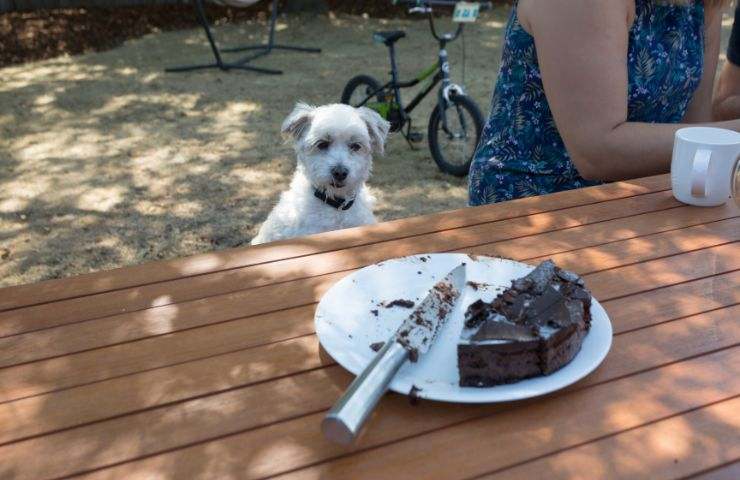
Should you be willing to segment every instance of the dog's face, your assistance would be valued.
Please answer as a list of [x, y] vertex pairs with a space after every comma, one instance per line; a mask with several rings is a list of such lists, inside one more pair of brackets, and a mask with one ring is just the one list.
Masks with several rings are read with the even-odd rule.
[[353, 194], [370, 176], [373, 153], [383, 154], [383, 148], [390, 126], [377, 112], [364, 107], [356, 108], [341, 104], [336, 104], [314, 107], [298, 103], [292, 113], [287, 117], [282, 126], [282, 133], [293, 137], [299, 165], [314, 186], [325, 191], [330, 195], [344, 196]]

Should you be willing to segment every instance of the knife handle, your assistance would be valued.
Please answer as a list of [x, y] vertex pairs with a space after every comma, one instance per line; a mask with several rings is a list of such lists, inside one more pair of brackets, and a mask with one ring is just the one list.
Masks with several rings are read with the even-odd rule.
[[365, 369], [352, 383], [343, 395], [334, 405], [322, 422], [322, 430], [326, 438], [334, 442], [347, 445], [355, 440], [373, 409], [386, 391], [391, 380], [399, 369], [408, 358], [409, 352], [392, 337], [385, 344], [378, 352], [375, 357]]

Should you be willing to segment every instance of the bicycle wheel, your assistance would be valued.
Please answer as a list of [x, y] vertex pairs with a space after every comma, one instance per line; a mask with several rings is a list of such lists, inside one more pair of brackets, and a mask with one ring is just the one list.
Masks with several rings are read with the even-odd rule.
[[[340, 103], [347, 104], [353, 106], [357, 106], [364, 102], [364, 106], [370, 107], [369, 103], [374, 104], [377, 102], [382, 102], [382, 92], [378, 91], [381, 86], [373, 77], [366, 75], [359, 75], [349, 80], [342, 93]], [[366, 99], [374, 92], [378, 92], [374, 99]]]
[[428, 140], [432, 156], [441, 171], [460, 177], [467, 176], [471, 161], [479, 140], [483, 125], [483, 117], [477, 105], [468, 96], [458, 95], [450, 99], [446, 111], [447, 129], [443, 125], [440, 105], [436, 106], [430, 117], [428, 132]]

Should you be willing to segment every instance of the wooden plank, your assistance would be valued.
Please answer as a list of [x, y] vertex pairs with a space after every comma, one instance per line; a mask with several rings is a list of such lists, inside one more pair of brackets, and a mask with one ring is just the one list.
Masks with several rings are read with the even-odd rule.
[[208, 395], [287, 375], [309, 371], [335, 362], [329, 357], [320, 355], [318, 339], [314, 334], [278, 343], [212, 357], [195, 362], [191, 362], [55, 392], [48, 394], [0, 404], [0, 444], [48, 432], [188, 399], [203, 395]]
[[[720, 386], [726, 377], [726, 372], [720, 373], [707, 367], [722, 368], [727, 366], [715, 362], [717, 358], [738, 357], [736, 348], [666, 367], [583, 391], [568, 394], [538, 402], [529, 402], [508, 412], [462, 423], [455, 426], [294, 472], [274, 478], [307, 479], [372, 479], [381, 470], [385, 478], [401, 480], [423, 478], [427, 480], [467, 478], [512, 465], [543, 455], [630, 429], [737, 395], [740, 390], [740, 379], [734, 380], [734, 385]], [[271, 444], [265, 441], [262, 452], [269, 452]], [[429, 458], [444, 458], [445, 462], [430, 462]], [[740, 366], [729, 367], [738, 375]]]
[[684, 477], [736, 459], [740, 457], [740, 398], [735, 398], [674, 417], [532, 461], [504, 471], [480, 477], [480, 480], [498, 480], [532, 478], [540, 478], [545, 471], [549, 480], [591, 480], [595, 478], [603, 480], [631, 479], [670, 480]]
[[490, 242], [483, 245], [466, 248], [467, 253], [488, 254], [494, 253], [500, 256], [514, 258], [522, 250], [534, 251], [545, 246], [548, 251], [542, 253], [552, 254], [563, 253], [587, 246], [593, 246], [655, 234], [735, 217], [740, 213], [740, 208], [732, 206], [704, 212], [692, 207], [681, 207], [673, 209], [656, 211], [603, 222], [598, 225], [587, 225], [559, 230], [542, 234], [522, 237], [506, 241]]
[[[262, 478], [276, 471], [289, 470], [295, 465], [308, 464], [316, 458], [344, 455], [346, 450], [331, 444], [324, 444], [320, 434], [312, 435], [308, 432], [291, 430], [299, 421], [316, 429], [324, 414], [318, 414], [296, 420], [167, 453], [104, 470], [89, 477], [100, 479], [113, 479], [127, 476], [171, 478], [177, 476], [172, 473], [187, 468], [197, 472], [202, 471], [202, 458], [221, 458], [227, 461], [231, 471], [245, 472], [237, 478]], [[563, 463], [558, 460], [555, 466], [543, 465], [539, 461], [531, 462], [541, 468], [524, 468], [521, 474], [519, 468], [513, 467], [514, 476], [503, 472], [503, 478], [543, 478], [542, 472], [548, 472], [547, 478], [582, 478], [577, 476], [562, 476], [563, 471], [573, 473], [569, 467], [582, 466], [578, 471], [584, 474], [586, 479], [629, 478], [659, 479], [659, 475], [623, 475], [609, 478], [599, 467], [599, 462], [606, 458], [613, 460], [615, 454], [622, 452], [620, 466], [624, 468], [643, 466], [648, 462], [664, 459], [659, 455], [654, 459], [640, 457], [655, 451], [645, 446], [667, 447], [693, 445], [679, 457], [679, 464], [669, 466], [668, 471], [675, 471], [679, 467], [684, 471], [697, 469], [708, 464], [707, 460], [726, 456], [726, 450], [716, 451], [717, 442], [710, 439], [732, 440], [732, 433], [737, 438], [737, 430], [733, 431], [726, 424], [737, 421], [737, 415], [717, 427], [703, 415], [700, 419], [688, 412], [687, 416], [672, 417], [692, 422], [692, 430], [688, 432], [701, 434], [692, 441], [667, 442], [665, 437], [656, 438], [656, 433], [662, 434], [668, 427], [679, 440], [686, 440], [686, 430], [672, 431], [676, 420], [669, 419], [658, 422], [659, 430], [652, 429], [652, 425], [638, 428], [618, 435], [618, 445], [610, 445], [608, 441], [596, 441], [600, 451], [585, 453], [574, 458], [560, 469], [555, 468]], [[260, 451], [259, 435], [269, 431], [267, 443], [275, 443], [277, 430], [287, 440], [272, 450], [270, 456], [263, 455], [257, 461], [251, 456], [249, 465], [240, 457], [239, 452]], [[729, 475], [731, 468], [725, 468], [715, 476], [699, 477], [703, 480], [737, 480], [737, 476]], [[636, 431], [642, 434], [649, 431], [656, 441], [640, 441], [629, 443]], [[701, 409], [706, 413], [708, 407], [715, 414], [717, 406], [731, 404], [736, 407], [737, 398]], [[634, 447], [641, 452], [629, 457], [624, 453]], [[729, 408], [721, 407], [723, 416], [733, 411]], [[581, 451], [580, 446], [566, 452]], [[228, 474], [218, 476], [224, 478], [234, 477]], [[311, 444], [315, 448], [300, 448]], [[555, 454], [549, 458], [557, 458], [560, 454]], [[733, 443], [725, 440], [724, 445]], [[677, 458], [670, 457], [671, 463]], [[666, 478], [679, 478], [675, 475]], [[706, 456], [697, 455], [706, 452]]]
[[563, 192], [482, 207], [471, 207], [459, 210], [386, 222], [375, 225], [330, 232], [258, 246], [227, 250], [167, 261], [153, 262], [140, 265], [68, 278], [6, 288], [0, 291], [0, 311], [108, 291], [203, 274], [290, 258], [374, 243], [404, 236], [411, 236], [561, 209], [641, 195], [670, 189], [670, 180], [667, 174], [658, 176]]
[[[649, 289], [648, 285], [653, 285], [653, 288], [685, 282], [698, 278], [708, 277], [734, 270], [740, 268], [740, 243], [734, 243], [674, 256], [666, 257], [621, 268], [612, 269], [594, 273], [587, 278], [596, 298], [617, 298], [637, 293]], [[566, 268], [574, 268], [575, 265], [564, 264]]]
[[[554, 254], [540, 250], [541, 255], [526, 260], [530, 263], [538, 263], [549, 258], [559, 265], [573, 266], [578, 265], [581, 271], [590, 273], [623, 266], [625, 262], [623, 256], [627, 256], [630, 263], [638, 263], [659, 257], [697, 250], [740, 240], [740, 216], [731, 219], [643, 236], [628, 240], [611, 242], [597, 247], [575, 249], [567, 252]], [[502, 256], [498, 251], [498, 247], [495, 243], [492, 247], [475, 249], [483, 254], [494, 256]]]
[[[316, 338], [311, 336], [279, 344], [211, 358], [206, 360], [153, 371], [0, 405], [0, 444], [154, 407], [205, 395], [247, 386], [255, 382], [332, 363], [329, 358], [321, 358]], [[740, 343], [740, 324], [734, 321], [740, 314], [739, 306], [635, 331], [617, 336], [607, 363], [578, 387], [607, 382], [612, 379]], [[438, 428], [445, 425], [435, 421], [425, 425], [425, 429]], [[231, 372], [228, 376], [213, 375], [213, 372]], [[276, 463], [284, 469], [287, 460]], [[296, 425], [290, 427], [294, 433], [300, 430]], [[327, 457], [311, 458], [314, 463]], [[311, 431], [303, 432], [310, 436], [319, 433]], [[679, 338], [683, 340], [678, 347], [675, 340]], [[87, 402], [91, 398], [96, 398], [96, 402]], [[305, 393], [310, 398], [314, 393]]]
[[[112, 315], [166, 305], [299, 279], [357, 268], [392, 257], [424, 252], [452, 250], [502, 240], [583, 225], [668, 208], [677, 204], [669, 191], [647, 195], [507, 220], [423, 235], [344, 250], [306, 256], [204, 275], [126, 289], [8, 311], [0, 313], [0, 335], [9, 335]], [[705, 219], [701, 223], [740, 215], [740, 209], [733, 205], [718, 210], [681, 208], [683, 214], [694, 219], [698, 216]]]
[[740, 457], [733, 462], [705, 472], [689, 477], [692, 480], [737, 480], [740, 476]]
[[[610, 296], [619, 297], [729, 272], [740, 268], [740, 256], [735, 245], [726, 245], [606, 271], [586, 276], [588, 284], [596, 298], [609, 301]], [[110, 337], [126, 332], [136, 335], [158, 333], [164, 334], [176, 330], [198, 326], [197, 322], [222, 318], [238, 318], [244, 311], [243, 305], [250, 305], [255, 315], [259, 313], [258, 307], [268, 310], [279, 299], [284, 302], [284, 291], [295, 292], [290, 299], [299, 304], [309, 304], [318, 300], [325, 290], [337, 280], [339, 274], [327, 277], [317, 277], [293, 286], [288, 284], [282, 289], [266, 294], [260, 289], [243, 292], [236, 302], [226, 298], [219, 302], [208, 302], [186, 313], [179, 313], [176, 309], [170, 314], [164, 314], [157, 318], [136, 318], [141, 312], [126, 316], [126, 322], [114, 322], [99, 320], [98, 329], [91, 329], [88, 338], [97, 338], [103, 332]], [[0, 392], [0, 399], [8, 400], [39, 393], [39, 388], [50, 390], [68, 384], [70, 377], [80, 381], [80, 371], [85, 374], [84, 383], [114, 376], [100, 367], [106, 363], [82, 363], [96, 356], [95, 355], [69, 356], [36, 364], [29, 364], [27, 368], [0, 370], [0, 378], [5, 386]], [[579, 265], [564, 265], [579, 272]], [[65, 336], [59, 337], [60, 343], [66, 337], [73, 338], [69, 331]], [[629, 256], [625, 254], [623, 260], [629, 264]], [[116, 366], [120, 375], [121, 366], [119, 361]], [[278, 312], [276, 319], [273, 323], [278, 323], [280, 316]], [[28, 378], [36, 379], [29, 383]]]
[[230, 322], [198, 328], [94, 350], [70, 356], [60, 357], [10, 368], [0, 369], [0, 402], [31, 396], [131, 374], [241, 350], [312, 333], [315, 306], [311, 305], [255, 317], [243, 318]]
[[[740, 359], [740, 347], [700, 357], [599, 385], [546, 398], [510, 404], [466, 405], [426, 402], [416, 407], [410, 406], [407, 400], [396, 395], [384, 400], [373, 418], [366, 434], [351, 455], [288, 474], [287, 478], [330, 478], [345, 479], [382, 478], [405, 479], [465, 478], [644, 424], [729, 398], [740, 389], [739, 366], [731, 363]], [[97, 472], [94, 478], [117, 478], [170, 476], [175, 472], [190, 472], [189, 478], [260, 478], [268, 470], [285, 468], [278, 462], [291, 455], [312, 457], [327, 450], [337, 455], [351, 453], [348, 449], [329, 444], [321, 439], [319, 430], [320, 414], [311, 416], [310, 430], [319, 443], [295, 445], [292, 440], [305, 434], [301, 431], [277, 437], [264, 437], [259, 444], [242, 444], [237, 454], [233, 449], [235, 440], [244, 440], [241, 435], [227, 437]], [[50, 441], [72, 441], [48, 435], [32, 445], [21, 442], [0, 449], [0, 453], [25, 476], [43, 477], [47, 467], [62, 475], [76, 467], [77, 460], [65, 454], [65, 464], [56, 467], [41, 465], [60, 448]], [[114, 461], [112, 449], [103, 452], [93, 452], [84, 459], [84, 469]], [[404, 440], [362, 451], [357, 450], [374, 443], [388, 432]], [[441, 420], [453, 426], [418, 436], [409, 433]], [[31, 446], [39, 454], [36, 465], [23, 466]], [[136, 449], [132, 438], [123, 442], [112, 442], [116, 450], [123, 443], [129, 452]], [[695, 375], [695, 381], [685, 381], [687, 370]], [[109, 429], [110, 438], [115, 439], [119, 436]], [[444, 462], [429, 461], [430, 458], [444, 458]], [[731, 365], [728, 373], [722, 365]], [[91, 437], [87, 437], [87, 443], [96, 441]]]
[[646, 325], [692, 315], [740, 303], [740, 270], [730, 273], [679, 284], [609, 301], [603, 304], [608, 311], [615, 327], [615, 333], [623, 332], [645, 327]]
[[[110, 317], [8, 337], [0, 338], [0, 367], [68, 354], [150, 336], [158, 332], [143, 324], [126, 321], [121, 328], [122, 317], [137, 317], [147, 319], [159, 309], [150, 309], [128, 315]], [[600, 269], [614, 268], [627, 263], [633, 263], [696, 249], [711, 247], [725, 242], [734, 236], [740, 237], [740, 216], [731, 219], [624, 241], [552, 256], [546, 255], [538, 260], [551, 256], [559, 265], [575, 269], [584, 274]], [[188, 303], [161, 308], [178, 309], [188, 315]], [[282, 292], [283, 285], [274, 285], [265, 288]], [[214, 321], [214, 316], [210, 313], [199, 322]], [[223, 297], [212, 297], [204, 302], [213, 303]], [[542, 253], [546, 248], [541, 247], [530, 252]], [[301, 289], [300, 284], [290, 289]], [[305, 303], [312, 303], [319, 298], [315, 298]], [[518, 254], [523, 255], [528, 253], [523, 250]], [[192, 322], [200, 321], [193, 317]], [[284, 306], [291, 307], [296, 305], [289, 304]], [[488, 253], [496, 255], [495, 251]]]

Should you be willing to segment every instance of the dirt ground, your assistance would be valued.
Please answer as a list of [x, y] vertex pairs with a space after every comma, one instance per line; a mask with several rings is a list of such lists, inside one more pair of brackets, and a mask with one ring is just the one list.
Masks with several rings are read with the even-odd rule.
[[[0, 233], [0, 286], [20, 284], [247, 244], [288, 183], [294, 166], [292, 151], [279, 137], [279, 124], [297, 100], [318, 104], [336, 102], [347, 79], [362, 71], [383, 79], [388, 69], [386, 49], [371, 42], [372, 30], [405, 28], [409, 36], [398, 43], [399, 65], [403, 76], [411, 76], [435, 61], [436, 48], [425, 21], [368, 19], [360, 16], [336, 15], [316, 17], [294, 16], [280, 21], [278, 37], [281, 42], [316, 45], [323, 49], [322, 55], [277, 52], [255, 64], [286, 70], [281, 77], [242, 72], [164, 73], [163, 67], [209, 60], [204, 33], [198, 29], [150, 34], [109, 51], [40, 61], [0, 69]], [[467, 201], [466, 181], [440, 173], [431, 159], [426, 144], [412, 151], [401, 136], [391, 138], [385, 157], [376, 159], [371, 185], [378, 200], [376, 215], [385, 220], [462, 207]], [[501, 39], [509, 7], [498, 7], [465, 32], [465, 85], [486, 115], [500, 56]], [[265, 23], [252, 19], [244, 24], [218, 26], [216, 34], [225, 45], [252, 43], [261, 38]], [[454, 79], [462, 80], [462, 40], [449, 46]], [[424, 132], [432, 102], [431, 95], [415, 113], [416, 125]], [[731, 23], [727, 20], [722, 36], [725, 46]]]
[[[0, 67], [8, 65], [57, 57], [64, 54], [76, 55], [96, 51], [103, 51], [120, 46], [124, 41], [155, 32], [195, 28], [198, 24], [191, 4], [173, 4], [169, 5], [146, 5], [111, 8], [67, 8], [0, 13]], [[233, 23], [259, 17], [266, 18], [268, 2], [260, 2], [248, 8], [237, 9], [206, 3], [205, 8], [210, 19], [217, 24]]]

